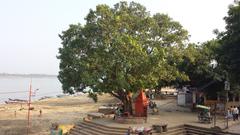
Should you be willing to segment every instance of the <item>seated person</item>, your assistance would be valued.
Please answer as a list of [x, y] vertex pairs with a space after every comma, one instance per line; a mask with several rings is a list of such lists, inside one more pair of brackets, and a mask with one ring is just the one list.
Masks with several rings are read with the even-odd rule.
[[149, 106], [152, 110], [154, 108], [154, 104], [153, 101], [151, 101], [149, 102]]
[[126, 135], [130, 135], [133, 131], [132, 127], [129, 127], [127, 131]]
[[115, 112], [113, 120], [115, 120], [116, 117], [120, 117], [121, 115], [121, 113], [119, 107], [115, 110], [114, 114]]
[[210, 118], [211, 116], [210, 111], [205, 111], [204, 113], [204, 117], [206, 117]]

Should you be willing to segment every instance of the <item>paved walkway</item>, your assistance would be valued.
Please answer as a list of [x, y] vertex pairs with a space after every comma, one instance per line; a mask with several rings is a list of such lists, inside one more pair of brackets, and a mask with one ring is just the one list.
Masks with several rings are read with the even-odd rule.
[[[153, 115], [149, 114], [148, 117], [147, 123], [137, 124], [124, 124], [116, 123], [112, 118], [100, 119], [96, 120], [95, 122], [109, 126], [119, 127], [123, 127], [128, 128], [129, 126], [134, 127], [142, 127], [142, 126], [146, 127], [150, 127], [154, 124], [161, 123], [167, 123], [169, 127], [173, 127], [184, 124], [188, 124], [190, 125], [208, 128], [210, 128], [214, 127], [214, 123], [209, 124], [205, 123], [199, 123], [198, 120], [198, 113], [196, 112], [191, 112], [191, 110], [187, 108], [178, 106], [176, 105], [176, 101], [175, 99], [172, 99], [168, 100], [156, 100], [157, 105], [159, 109], [159, 114], [157, 115]], [[225, 130], [231, 132], [240, 133], [240, 121], [234, 121], [230, 120], [228, 126], [229, 124], [229, 129]], [[217, 116], [216, 125], [222, 129], [226, 129], [226, 121], [223, 116]]]
[[227, 131], [235, 133], [240, 133], [240, 121], [235, 122], [237, 121], [233, 122], [233, 124], [229, 127], [230, 128], [225, 131]]

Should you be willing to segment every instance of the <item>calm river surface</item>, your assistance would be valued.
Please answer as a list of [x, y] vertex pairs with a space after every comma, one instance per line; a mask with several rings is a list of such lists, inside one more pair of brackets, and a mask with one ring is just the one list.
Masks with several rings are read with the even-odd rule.
[[14, 99], [15, 98], [27, 100], [28, 98], [28, 92], [30, 88], [30, 84], [31, 80], [32, 80], [32, 89], [33, 91], [37, 90], [35, 96], [32, 97], [33, 100], [35, 100], [45, 96], [55, 96], [59, 94], [62, 94], [61, 84], [57, 78], [58, 77], [32, 77], [32, 79], [30, 77], [20, 76], [0, 76], [0, 103], [2, 103], [10, 98]]

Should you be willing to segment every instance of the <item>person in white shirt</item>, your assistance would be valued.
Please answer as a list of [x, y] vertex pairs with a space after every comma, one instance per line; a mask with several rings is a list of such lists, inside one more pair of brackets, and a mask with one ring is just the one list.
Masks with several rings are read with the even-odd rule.
[[239, 111], [238, 107], [236, 107], [234, 108], [235, 112], [235, 116], [236, 115], [235, 119], [238, 120], [239, 115]]
[[233, 120], [235, 121], [237, 118], [238, 113], [238, 109], [235, 105], [233, 108]]

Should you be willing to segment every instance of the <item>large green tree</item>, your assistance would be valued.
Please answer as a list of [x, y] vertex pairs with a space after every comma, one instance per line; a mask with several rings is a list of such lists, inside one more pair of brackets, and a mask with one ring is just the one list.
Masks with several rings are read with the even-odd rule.
[[219, 56], [219, 61], [223, 66], [223, 67], [227, 74], [226, 75], [226, 79], [229, 79], [231, 83], [232, 89], [239, 90], [240, 82], [240, 56], [240, 1], [236, 1], [234, 4], [229, 6], [229, 9], [228, 14], [224, 19], [226, 23], [226, 31], [221, 33], [220, 32], [218, 37], [220, 40], [221, 45], [218, 52], [217, 52]]
[[63, 32], [60, 36], [63, 46], [59, 48], [60, 70], [58, 78], [62, 84], [64, 92], [71, 93], [85, 89], [86, 87], [90, 88], [93, 92], [100, 93], [109, 93], [119, 99], [124, 103], [124, 109], [132, 114], [131, 105], [131, 98], [128, 93], [134, 93], [142, 89], [151, 88], [155, 88], [161, 81], [170, 82], [177, 79], [186, 80], [189, 78], [177, 68], [177, 62], [182, 61], [184, 45], [188, 38], [188, 34], [178, 22], [172, 20], [169, 16], [158, 13], [152, 16], [149, 13], [144, 6], [134, 2], [129, 3], [125, 2], [116, 3], [112, 8], [106, 5], [98, 5], [95, 10], [91, 9], [85, 19], [87, 24], [83, 25], [79, 24], [74, 25], [70, 25], [70, 28]]
[[198, 89], [199, 90], [203, 90], [211, 97], [217, 98], [216, 92], [223, 90], [223, 84], [222, 86], [225, 76], [225, 72], [224, 72], [222, 64], [218, 62], [218, 56], [217, 52], [220, 45], [218, 40], [211, 40], [200, 44], [189, 44], [184, 50], [184, 54], [183, 61], [179, 63], [178, 68], [183, 72], [190, 78], [188, 79], [190, 80], [177, 82], [181, 85], [179, 86], [185, 85], [189, 85]]

